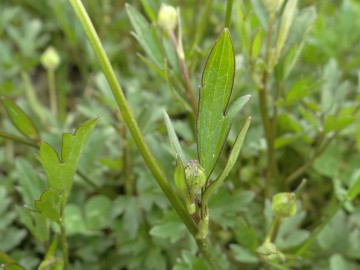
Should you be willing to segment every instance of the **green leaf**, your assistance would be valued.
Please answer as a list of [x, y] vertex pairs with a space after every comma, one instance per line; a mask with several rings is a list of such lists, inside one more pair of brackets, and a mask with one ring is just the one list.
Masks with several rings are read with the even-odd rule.
[[338, 115], [331, 115], [326, 118], [324, 125], [324, 131], [327, 133], [333, 131], [337, 131], [342, 129], [354, 123], [356, 119], [353, 115], [349, 115], [345, 114], [341, 115], [342, 114]]
[[62, 194], [56, 189], [51, 188], [46, 191], [40, 196], [40, 199], [35, 201], [35, 207], [36, 207], [38, 211], [51, 220], [57, 222], [58, 224], [60, 219], [61, 203], [61, 198]]
[[226, 28], [215, 43], [211, 51], [204, 69], [202, 77], [202, 89], [200, 90], [199, 111], [197, 121], [197, 131], [198, 153], [200, 163], [205, 170], [207, 178], [209, 177], [214, 168], [225, 142], [233, 119], [226, 116], [228, 110], [229, 100], [231, 95], [235, 71], [235, 61], [233, 48], [229, 31]]
[[27, 137], [32, 139], [34, 140], [38, 140], [39, 138], [38, 132], [36, 128], [31, 120], [28, 116], [22, 109], [9, 99], [2, 96], [2, 100], [4, 104], [6, 110], [11, 120], [18, 130]]
[[25, 268], [24, 268], [18, 264], [14, 263], [10, 264], [8, 264], [3, 266], [3, 269], [6, 270], [25, 270]]
[[186, 232], [186, 228], [183, 223], [179, 220], [178, 216], [173, 213], [174, 212], [169, 212], [164, 218], [161, 222], [160, 224], [154, 226], [150, 231], [150, 235], [151, 235], [164, 239], [169, 239], [171, 243], [174, 243], [184, 236]]
[[243, 127], [239, 133], [232, 148], [231, 152], [224, 169], [215, 181], [211, 183], [211, 184], [205, 191], [203, 198], [203, 202], [206, 203], [210, 195], [221, 185], [228, 175], [236, 162], [241, 150], [245, 136], [250, 125], [251, 120], [250, 116], [245, 123]]
[[88, 233], [83, 216], [83, 214], [79, 206], [74, 204], [67, 204], [69, 205], [66, 205], [64, 216], [65, 214], [65, 222], [66, 232], [68, 236], [76, 234], [84, 234]]
[[263, 32], [260, 28], [256, 33], [256, 34], [253, 40], [252, 47], [252, 53], [251, 57], [253, 61], [255, 61], [259, 54], [261, 50], [262, 46], [262, 41], [264, 33]]
[[257, 253], [252, 252], [249, 250], [239, 245], [233, 244], [232, 245], [231, 243], [230, 248], [233, 253], [236, 260], [243, 263], [250, 264], [254, 264], [258, 263], [258, 258], [256, 254]]
[[354, 184], [352, 186], [349, 190], [347, 196], [348, 199], [351, 200], [352, 200], [358, 196], [360, 192], [360, 176], [358, 176], [357, 180], [355, 180]]
[[183, 164], [187, 164], [188, 162], [184, 154], [178, 139], [173, 126], [169, 117], [166, 112], [165, 110], [163, 113], [163, 114], [165, 122], [167, 129], [168, 135], [172, 145], [174, 148], [177, 155], [181, 160], [181, 161]]
[[108, 226], [109, 226], [111, 220], [112, 208], [112, 201], [108, 198], [103, 195], [98, 195], [93, 197], [86, 202], [85, 209], [85, 213], [87, 224], [90, 229], [102, 229]]
[[63, 134], [61, 156], [61, 160], [59, 160], [58, 156], [53, 148], [45, 142], [40, 143], [40, 154], [38, 158], [43, 166], [49, 182], [50, 187], [63, 192], [63, 200], [66, 201], [73, 182], [73, 178], [80, 155], [85, 146], [94, 127], [99, 118], [95, 118], [84, 123], [76, 130], [74, 134], [66, 133]]
[[159, 39], [155, 31], [150, 26], [146, 19], [134, 8], [130, 5], [126, 3], [126, 10], [131, 22], [132, 26], [134, 27], [135, 31], [134, 35], [147, 54], [154, 62], [158, 67], [163, 67], [163, 62], [164, 56], [161, 47]]
[[41, 262], [40, 266], [39, 266], [38, 270], [62, 270], [63, 268], [63, 260], [59, 258], [55, 257], [50, 257]]

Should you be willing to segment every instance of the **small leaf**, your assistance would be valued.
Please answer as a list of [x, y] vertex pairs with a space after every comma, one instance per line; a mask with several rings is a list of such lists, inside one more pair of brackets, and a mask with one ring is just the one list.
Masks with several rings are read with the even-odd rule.
[[25, 268], [24, 268], [18, 264], [14, 263], [10, 264], [3, 265], [3, 269], [6, 270], [25, 270]]
[[249, 117], [241, 130], [238, 135], [236, 139], [225, 167], [221, 173], [218, 177], [205, 191], [203, 198], [203, 202], [206, 203], [208, 199], [212, 192], [213, 192], [221, 185], [228, 175], [235, 163], [240, 153], [245, 136], [250, 125], [251, 119], [250, 117]]
[[358, 196], [360, 192], [360, 175], [355, 182], [349, 190], [347, 196], [348, 199], [351, 200], [352, 200]]
[[63, 268], [63, 260], [59, 258], [55, 257], [50, 257], [41, 262], [40, 266], [39, 266], [38, 270], [62, 270]]
[[60, 219], [61, 201], [61, 194], [57, 189], [53, 189], [51, 188], [46, 191], [41, 195], [40, 199], [35, 201], [35, 206], [40, 212], [41, 213], [51, 220], [57, 222], [58, 224]]
[[135, 31], [134, 35], [147, 54], [154, 62], [158, 67], [163, 67], [163, 62], [164, 56], [161, 47], [159, 39], [155, 31], [150, 26], [146, 19], [134, 8], [130, 5], [126, 3], [126, 10], [131, 22], [132, 26], [134, 27]]
[[165, 111], [163, 113], [165, 122], [167, 129], [168, 135], [172, 145], [174, 148], [177, 155], [182, 160], [180, 161], [184, 164], [186, 164], [188, 163], [186, 158], [184, 154], [178, 139], [173, 126], [169, 117]]
[[252, 56], [253, 61], [255, 61], [259, 54], [261, 50], [262, 45], [263, 31], [259, 29], [256, 33], [256, 34], [253, 40], [252, 47], [252, 53], [251, 58]]
[[200, 163], [204, 168], [207, 177], [209, 177], [217, 161], [227, 137], [232, 122], [225, 118], [232, 90], [235, 71], [235, 60], [233, 48], [229, 31], [226, 28], [215, 43], [211, 51], [202, 75], [202, 89], [200, 90], [199, 111], [197, 121], [197, 132], [198, 152]]
[[38, 140], [39, 138], [38, 132], [36, 128], [29, 117], [28, 116], [22, 109], [9, 99], [2, 96], [2, 100], [4, 104], [6, 110], [11, 120], [18, 130], [27, 137], [32, 139], [34, 140]]
[[85, 209], [85, 213], [87, 224], [90, 229], [102, 229], [110, 225], [112, 210], [112, 201], [108, 198], [102, 195], [98, 195], [93, 197], [86, 202]]
[[63, 134], [61, 157], [61, 161], [59, 158], [54, 149], [48, 144], [45, 142], [40, 143], [40, 154], [38, 158], [43, 166], [49, 182], [50, 187], [63, 192], [62, 200], [66, 201], [66, 200], [71, 188], [78, 161], [81, 153], [84, 148], [95, 125], [99, 118], [95, 118], [84, 123], [72, 134], [67, 133]]

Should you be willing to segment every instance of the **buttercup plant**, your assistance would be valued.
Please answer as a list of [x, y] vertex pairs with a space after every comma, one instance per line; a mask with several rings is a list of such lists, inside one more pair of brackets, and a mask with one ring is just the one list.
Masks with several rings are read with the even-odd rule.
[[[315, 3], [319, 11], [305, 3], [295, 0], [287, 0], [217, 1], [185, 1], [176, 6], [175, 2], [149, 1], [128, 4], [112, 0], [84, 2], [86, 10], [81, 0], [57, 1], [26, 1], [20, 9], [11, 9], [11, 0], [0, 20], [0, 35], [4, 40], [0, 47], [5, 56], [0, 61], [1, 116], [5, 115], [0, 132], [0, 151], [1, 177], [0, 197], [4, 199], [0, 209], [0, 266], [5, 269], [130, 269], [182, 270], [189, 269], [357, 269], [360, 252], [357, 241], [360, 231], [357, 208], [360, 183], [357, 154], [352, 150], [360, 145], [353, 137], [358, 137], [359, 100], [353, 67], [359, 58], [353, 52], [360, 33], [357, 29], [357, 5], [351, 0], [342, 0], [344, 6], [336, 5], [336, 15], [330, 13], [333, 3]], [[343, 48], [327, 45], [332, 42], [328, 34], [343, 41]], [[70, 130], [79, 125], [75, 132], [58, 135], [61, 130]], [[305, 190], [303, 182], [294, 190], [301, 178], [308, 178]], [[350, 39], [346, 35], [349, 24], [353, 25]], [[11, 206], [20, 205], [17, 218]], [[24, 59], [20, 64], [8, 59]], [[311, 32], [312, 38], [307, 44], [306, 38]], [[21, 97], [23, 87], [27, 98]], [[129, 27], [135, 30], [129, 35]]]

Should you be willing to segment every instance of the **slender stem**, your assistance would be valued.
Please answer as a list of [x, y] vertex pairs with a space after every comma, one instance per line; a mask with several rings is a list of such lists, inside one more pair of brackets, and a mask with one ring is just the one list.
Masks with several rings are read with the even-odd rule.
[[188, 70], [184, 54], [181, 47], [180, 49], [177, 39], [173, 31], [169, 31], [168, 34], [169, 32], [170, 39], [177, 53], [178, 58], [181, 72], [186, 90], [187, 96], [188, 99], [194, 114], [196, 117], [198, 107], [197, 102], [198, 104], [197, 99], [194, 92], [193, 86], [192, 86]]
[[[149, 168], [157, 182], [167, 197], [169, 201], [192, 235], [196, 238], [197, 231], [197, 227], [191, 217], [186, 210], [181, 202], [172, 189], [166, 177], [151, 152], [143, 137], [130, 107], [127, 102], [121, 87], [117, 79], [114, 71], [108, 59], [104, 49], [87, 13], [81, 1], [79, 0], [69, 0], [74, 10], [84, 29], [103, 70], [105, 76], [110, 86], [115, 99], [133, 138], [148, 168]], [[206, 240], [198, 241], [197, 240], [199, 249], [209, 264], [214, 269], [221, 269], [213, 255]]]
[[60, 234], [62, 249], [63, 253], [64, 269], [65, 270], [69, 270], [69, 266], [68, 249], [68, 245], [67, 241], [65, 224], [64, 217], [64, 206], [61, 207], [60, 220]]
[[265, 193], [265, 198], [269, 196], [270, 188], [272, 181], [273, 173], [275, 166], [273, 165], [275, 161], [274, 152], [274, 137], [270, 135], [272, 134], [271, 127], [272, 127], [268, 111], [268, 96], [267, 98], [268, 93], [267, 86], [268, 82], [269, 72], [268, 68], [267, 68], [270, 57], [271, 44], [273, 27], [275, 18], [274, 14], [270, 14], [269, 19], [269, 29], [267, 34], [266, 55], [266, 62], [267, 64], [262, 77], [262, 85], [258, 92], [259, 96], [260, 108], [261, 116], [263, 124], [264, 131], [267, 144], [267, 168], [266, 172]]
[[233, 4], [233, 0], [227, 0], [226, 14], [225, 21], [225, 27], [228, 28], [230, 27], [231, 20], [232, 8]]
[[51, 111], [54, 116], [57, 116], [58, 112], [57, 96], [56, 89], [55, 77], [55, 73], [54, 69], [48, 69], [47, 71], [48, 77], [49, 89], [50, 107]]
[[268, 240], [272, 243], [274, 243], [276, 239], [282, 220], [281, 217], [278, 216], [277, 215], [273, 221], [270, 232], [266, 240]]

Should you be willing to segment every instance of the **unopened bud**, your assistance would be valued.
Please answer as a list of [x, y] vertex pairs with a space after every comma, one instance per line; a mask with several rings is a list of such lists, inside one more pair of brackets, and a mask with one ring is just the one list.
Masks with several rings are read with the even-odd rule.
[[158, 22], [161, 27], [165, 30], [168, 31], [172, 31], [176, 28], [177, 24], [177, 10], [172, 6], [164, 4], [162, 4], [160, 8], [160, 10], [158, 14]]
[[208, 233], [209, 221], [209, 217], [207, 213], [200, 221], [198, 227], [198, 232], [197, 237], [201, 239], [207, 238], [206, 237]]
[[296, 201], [296, 197], [294, 193], [279, 193], [275, 195], [274, 196], [272, 202], [272, 211], [277, 215], [282, 218], [289, 217], [295, 215], [297, 208]]
[[60, 59], [59, 55], [54, 47], [50, 46], [45, 51], [41, 56], [40, 60], [42, 65], [44, 66], [44, 68], [51, 70], [55, 70], [58, 66], [60, 63]]
[[190, 189], [196, 193], [197, 192], [205, 185], [206, 181], [206, 176], [204, 168], [201, 166], [197, 160], [191, 160], [185, 167], [185, 175], [186, 181]]

